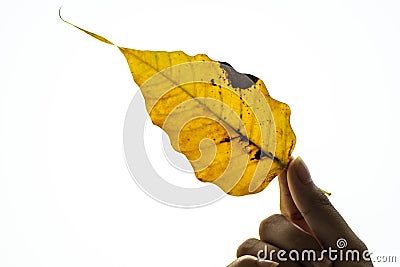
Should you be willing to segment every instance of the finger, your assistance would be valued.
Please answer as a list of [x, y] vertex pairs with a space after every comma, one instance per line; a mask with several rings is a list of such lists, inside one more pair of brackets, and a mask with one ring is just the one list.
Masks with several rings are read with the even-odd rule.
[[243, 256], [237, 259], [227, 266], [228, 267], [274, 267], [278, 266], [278, 263], [270, 261], [259, 261], [256, 257], [248, 255], [244, 256]]
[[262, 221], [260, 225], [259, 232], [261, 240], [286, 250], [295, 250], [300, 251], [304, 249], [312, 249], [319, 252], [322, 248], [321, 247], [315, 238], [291, 222], [284, 216], [279, 214], [275, 214]]
[[[274, 246], [270, 245], [263, 241], [259, 240], [255, 238], [250, 238], [245, 241], [238, 247], [237, 252], [237, 257], [239, 257], [245, 255], [251, 255], [256, 257], [260, 257], [260, 255], [264, 253], [266, 245], [270, 251], [271, 250], [279, 251], [280, 249]], [[270, 259], [271, 261], [271, 258], [267, 258], [266, 256], [262, 255], [264, 259]]]
[[237, 254], [237, 258], [245, 255], [249, 255], [257, 257], [259, 259], [271, 260], [275, 262], [279, 262], [279, 267], [301, 267], [300, 263], [298, 263], [291, 261], [280, 261], [278, 258], [278, 254], [281, 249], [277, 247], [260, 240], [253, 238], [247, 240], [238, 247]]
[[[294, 259], [299, 261], [306, 266], [329, 266], [330, 262], [325, 260], [320, 259], [320, 252], [322, 249], [317, 240], [312, 236], [288, 220], [284, 215], [277, 214], [273, 215], [261, 222], [259, 231], [261, 240], [280, 248], [288, 252], [293, 251], [292, 257], [290, 253], [286, 254], [286, 258], [292, 260]], [[307, 254], [303, 252], [307, 250]]]
[[287, 177], [287, 170], [285, 170], [278, 176], [280, 191], [280, 207], [281, 213], [285, 216], [291, 221], [297, 225], [305, 231], [311, 233], [311, 231], [300, 211], [298, 209], [293, 200], [288, 186]]
[[314, 234], [325, 249], [328, 247], [336, 248], [337, 239], [344, 238], [354, 247], [360, 246], [360, 241], [353, 232], [342, 217], [331, 204], [327, 197], [313, 182], [310, 174], [302, 159], [299, 156], [296, 160], [292, 161], [288, 168], [287, 175], [288, 186], [295, 204]]

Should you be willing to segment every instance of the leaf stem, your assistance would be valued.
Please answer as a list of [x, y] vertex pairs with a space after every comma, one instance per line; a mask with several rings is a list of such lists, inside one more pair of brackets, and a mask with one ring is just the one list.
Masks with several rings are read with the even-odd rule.
[[323, 193], [329, 197], [331, 196], [331, 193], [324, 190], [325, 189], [320, 188], [320, 189]]

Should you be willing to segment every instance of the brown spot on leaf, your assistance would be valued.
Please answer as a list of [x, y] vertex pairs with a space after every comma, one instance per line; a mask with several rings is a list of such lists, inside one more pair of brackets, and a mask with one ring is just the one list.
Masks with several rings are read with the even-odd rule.
[[226, 74], [229, 81], [228, 86], [230, 85], [235, 88], [246, 89], [247, 89], [255, 84], [259, 79], [259, 78], [253, 75], [249, 74], [240, 73], [235, 70], [229, 63], [223, 62], [218, 62], [220, 63], [220, 67], [226, 71]]

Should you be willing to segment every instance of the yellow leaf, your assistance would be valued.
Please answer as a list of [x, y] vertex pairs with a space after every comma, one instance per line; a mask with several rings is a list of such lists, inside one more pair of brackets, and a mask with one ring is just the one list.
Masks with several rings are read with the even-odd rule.
[[[181, 51], [170, 52], [160, 51], [145, 51], [119, 47], [127, 61], [134, 80], [140, 88], [145, 100], [146, 108], [154, 124], [160, 127], [168, 134], [172, 146], [175, 150], [184, 154], [190, 162], [197, 178], [201, 181], [214, 183], [227, 193], [238, 196], [260, 192], [267, 186], [269, 182], [287, 167], [296, 139], [289, 122], [290, 112], [289, 106], [270, 97], [266, 87], [260, 79], [251, 75], [239, 73], [227, 63], [215, 61], [203, 54], [190, 56]], [[113, 43], [102, 37], [71, 24], [82, 31], [103, 42], [114, 45]]]

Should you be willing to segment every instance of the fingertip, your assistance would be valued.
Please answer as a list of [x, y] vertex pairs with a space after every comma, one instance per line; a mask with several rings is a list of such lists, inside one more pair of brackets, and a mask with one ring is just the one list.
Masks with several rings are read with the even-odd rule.
[[257, 245], [261, 241], [255, 238], [249, 238], [240, 245], [237, 250], [236, 255], [238, 258], [245, 255], [249, 255], [249, 252], [254, 250], [254, 249]]
[[298, 180], [304, 184], [308, 184], [312, 182], [312, 180], [311, 175], [305, 163], [301, 157], [299, 155], [292, 163], [290, 167], [289, 165], [291, 171], [294, 171]]
[[230, 267], [275, 267], [279, 265], [278, 263], [271, 261], [259, 259], [256, 257], [248, 255], [246, 255], [241, 257], [240, 257], [227, 266]]
[[275, 267], [279, 266], [279, 263], [271, 261], [265, 260], [257, 260], [257, 265], [260, 267]]
[[274, 214], [270, 216], [262, 221], [261, 222], [259, 226], [259, 235], [261, 240], [267, 242], [271, 240], [268, 240], [268, 234], [270, 229], [274, 229], [278, 227], [280, 227], [287, 222], [287, 218], [284, 215], [280, 214]]
[[324, 204], [329, 204], [329, 200], [327, 198], [327, 194], [314, 184], [309, 171], [306, 165], [301, 157], [297, 157], [288, 168], [287, 181], [289, 190], [297, 207], [299, 205], [299, 201], [303, 200], [304, 203], [307, 195], [314, 201], [320, 202]]
[[246, 255], [238, 258], [229, 264], [227, 267], [244, 267], [257, 266], [257, 262], [258, 260], [256, 257], [248, 255]]
[[291, 194], [296, 205], [300, 208], [302, 203], [309, 202], [305, 200], [315, 195], [316, 191], [316, 187], [313, 182], [309, 171], [306, 165], [301, 157], [297, 157], [289, 166], [287, 173], [287, 181], [289, 190]]

